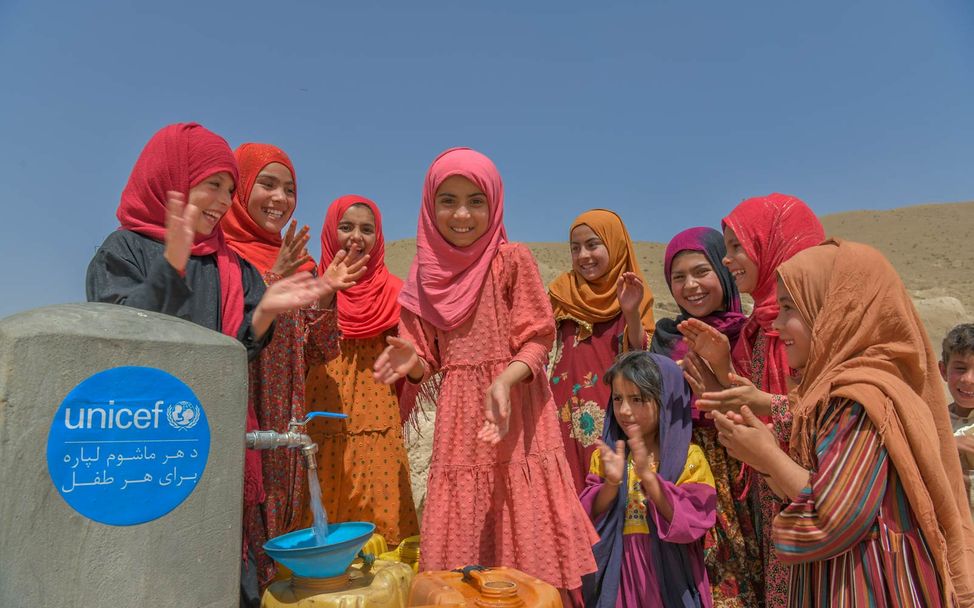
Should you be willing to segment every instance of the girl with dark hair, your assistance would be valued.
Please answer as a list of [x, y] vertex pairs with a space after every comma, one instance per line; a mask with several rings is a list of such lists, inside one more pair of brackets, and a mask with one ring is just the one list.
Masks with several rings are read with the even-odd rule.
[[593, 547], [599, 571], [583, 578], [584, 605], [595, 608], [653, 606], [700, 608], [713, 606], [711, 590], [703, 558], [702, 536], [715, 524], [716, 493], [710, 468], [700, 447], [691, 443], [690, 394], [680, 367], [667, 357], [635, 350], [619, 356], [603, 378], [612, 388], [612, 406], [607, 410], [605, 430], [597, 452], [593, 455], [587, 485], [580, 498], [602, 539]]

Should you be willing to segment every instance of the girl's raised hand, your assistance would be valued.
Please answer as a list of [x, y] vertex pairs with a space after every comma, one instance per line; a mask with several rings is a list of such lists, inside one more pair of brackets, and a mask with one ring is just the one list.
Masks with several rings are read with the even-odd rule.
[[625, 444], [623, 440], [617, 440], [614, 450], [601, 440], [596, 440], [596, 444], [600, 452], [602, 467], [603, 478], [609, 483], [613, 485], [620, 485], [626, 465]]
[[308, 272], [301, 272], [275, 282], [268, 286], [258, 306], [263, 312], [276, 315], [293, 310], [307, 307], [314, 303], [320, 296], [320, 289], [314, 277]]
[[181, 273], [185, 270], [194, 243], [196, 231], [196, 225], [201, 212], [199, 208], [186, 202], [186, 198], [184, 194], [174, 191], [167, 191], [166, 229], [164, 257], [174, 269]]
[[388, 336], [386, 340], [388, 345], [384, 351], [377, 358], [374, 365], [374, 378], [379, 382], [385, 384], [392, 384], [402, 378], [406, 377], [420, 366], [419, 357], [412, 343], [395, 336]]
[[355, 285], [357, 280], [363, 276], [367, 270], [366, 266], [370, 258], [367, 254], [360, 257], [353, 262], [347, 263], [348, 252], [343, 249], [338, 251], [320, 279], [323, 285], [332, 292], [342, 291]]
[[692, 318], [679, 323], [678, 329], [684, 336], [689, 348], [708, 362], [718, 378], [724, 378], [731, 370], [731, 350], [728, 338], [717, 329], [698, 319]]
[[497, 379], [490, 385], [485, 396], [484, 407], [486, 420], [478, 435], [479, 440], [495, 445], [500, 442], [509, 430], [510, 414], [511, 407], [510, 400], [510, 386], [501, 379]]
[[743, 406], [748, 406], [764, 415], [769, 415], [771, 407], [771, 395], [757, 388], [750, 380], [735, 374], [728, 374], [728, 378], [730, 387], [722, 390], [704, 393], [696, 400], [695, 404], [699, 410], [716, 411], [723, 413], [739, 411]]
[[733, 413], [724, 414], [720, 412], [713, 412], [711, 416], [718, 431], [718, 440], [727, 450], [732, 457], [751, 466], [760, 472], [767, 472], [766, 460], [781, 449], [773, 433], [754, 413], [749, 407], [743, 406], [739, 414]]
[[617, 282], [617, 296], [622, 313], [636, 313], [643, 299], [644, 291], [644, 286], [638, 275], [632, 272], [625, 272], [619, 278]]
[[297, 224], [296, 220], [292, 220], [283, 238], [280, 250], [271, 272], [283, 278], [290, 276], [302, 266], [313, 260], [307, 251], [306, 246], [309, 240], [309, 228], [306, 224], [295, 234]]
[[628, 438], [628, 444], [632, 454], [635, 471], [645, 487], [647, 483], [654, 485], [658, 484], [655, 470], [655, 457], [649, 453], [642, 436], [638, 436]]
[[724, 387], [719, 383], [713, 372], [702, 358], [690, 349], [680, 364], [684, 371], [684, 377], [687, 381], [694, 395], [699, 398], [705, 393], [721, 391]]
[[660, 515], [668, 521], [672, 521], [673, 509], [667, 498], [655, 469], [655, 457], [648, 450], [642, 437], [637, 436], [629, 438], [628, 443], [633, 455], [633, 461], [635, 469], [647, 498], [653, 502]]

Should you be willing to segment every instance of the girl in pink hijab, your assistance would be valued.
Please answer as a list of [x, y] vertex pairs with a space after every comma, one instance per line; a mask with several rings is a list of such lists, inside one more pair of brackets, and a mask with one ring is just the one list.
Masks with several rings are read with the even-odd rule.
[[399, 299], [402, 306], [398, 337], [387, 337], [388, 346], [375, 362], [375, 377], [388, 384], [407, 378], [402, 410], [406, 419], [412, 416], [419, 385], [432, 379], [436, 395], [436, 423], [420, 549], [422, 570], [448, 570], [473, 564], [513, 567], [565, 591], [581, 587], [581, 576], [597, 569], [590, 547], [599, 539], [576, 497], [560, 434], [556, 411], [544, 369], [555, 334], [553, 313], [535, 261], [526, 246], [508, 242], [503, 223], [503, 185], [492, 160], [469, 148], [453, 148], [438, 156], [427, 173], [417, 235], [417, 254]]

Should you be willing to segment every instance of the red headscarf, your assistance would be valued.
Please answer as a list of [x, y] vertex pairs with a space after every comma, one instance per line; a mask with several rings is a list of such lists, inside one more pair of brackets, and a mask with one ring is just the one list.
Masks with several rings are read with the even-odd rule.
[[372, 201], [359, 195], [346, 195], [334, 200], [327, 211], [321, 235], [322, 256], [318, 275], [322, 275], [340, 248], [337, 236], [337, 228], [341, 219], [349, 208], [357, 204], [366, 205], [371, 211], [375, 220], [376, 238], [364, 276], [358, 280], [354, 286], [337, 294], [338, 322], [343, 338], [367, 338], [376, 336], [398, 324], [400, 312], [398, 298], [403, 282], [390, 273], [384, 261], [385, 254], [381, 215], [377, 205]]
[[[262, 275], [272, 268], [277, 258], [282, 242], [281, 234], [267, 231], [255, 222], [248, 211], [249, 200], [258, 175], [267, 166], [272, 163], [280, 163], [288, 169], [296, 183], [296, 174], [292, 164], [286, 153], [273, 145], [256, 143], [245, 143], [238, 147], [234, 152], [240, 171], [240, 181], [234, 195], [234, 204], [223, 219], [222, 224], [229, 246], [241, 256], [255, 266]], [[314, 262], [309, 262], [298, 269], [310, 271], [314, 266]], [[292, 211], [284, 223], [291, 220]]]
[[[429, 168], [425, 181], [417, 235], [417, 253], [399, 298], [401, 305], [442, 330], [447, 331], [460, 326], [473, 312], [492, 262], [500, 246], [508, 241], [503, 222], [503, 184], [499, 173], [492, 161], [484, 155], [469, 148], [452, 148], [439, 155]], [[469, 246], [461, 248], [451, 244], [442, 236], [436, 226], [435, 213], [435, 193], [445, 180], [454, 175], [463, 176], [478, 186], [486, 196], [490, 210], [489, 224], [486, 233]]]
[[812, 210], [800, 199], [785, 194], [773, 193], [767, 196], [748, 199], [739, 204], [721, 223], [733, 230], [747, 255], [758, 267], [758, 280], [752, 293], [754, 308], [742, 330], [733, 352], [735, 367], [744, 376], [751, 378], [754, 342], [759, 329], [763, 329], [766, 337], [763, 372], [759, 389], [775, 394], [788, 394], [787, 375], [792, 372], [788, 365], [784, 347], [772, 325], [779, 312], [776, 296], [778, 266], [799, 252], [822, 242], [825, 238], [824, 229]]
[[[196, 123], [183, 123], [165, 126], [149, 140], [138, 158], [125, 188], [116, 214], [122, 228], [164, 243], [166, 230], [167, 191], [182, 192], [188, 199], [190, 189], [212, 175], [222, 172], [230, 172], [235, 184], [239, 182], [238, 170], [232, 151], [224, 139]], [[215, 255], [220, 276], [222, 333], [235, 338], [243, 319], [243, 290], [239, 259], [226, 243], [222, 229], [219, 225], [207, 236], [197, 234], [191, 252], [195, 256]]]

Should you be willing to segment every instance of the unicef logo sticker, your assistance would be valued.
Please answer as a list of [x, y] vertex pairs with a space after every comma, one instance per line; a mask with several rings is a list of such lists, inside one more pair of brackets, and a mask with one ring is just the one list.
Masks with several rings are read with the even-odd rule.
[[194, 427], [200, 418], [201, 409], [193, 403], [185, 401], [181, 401], [171, 405], [167, 409], [167, 420], [171, 426], [177, 429], [190, 429]]
[[97, 522], [112, 525], [136, 525], [162, 517], [184, 502], [201, 482], [209, 454], [210, 432], [205, 410], [192, 390], [178, 378], [160, 369], [144, 367], [119, 367], [94, 374], [75, 387], [64, 399], [53, 418], [47, 442], [47, 465], [52, 482], [60, 495], [73, 510]]

